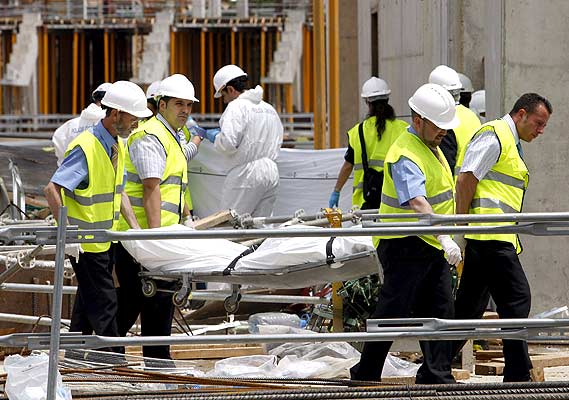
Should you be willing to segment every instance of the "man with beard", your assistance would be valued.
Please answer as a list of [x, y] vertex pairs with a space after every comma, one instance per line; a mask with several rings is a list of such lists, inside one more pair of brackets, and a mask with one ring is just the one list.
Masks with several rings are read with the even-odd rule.
[[[68, 222], [82, 229], [105, 229], [116, 230], [120, 213], [131, 227], [135, 228], [139, 227], [128, 199], [123, 191], [125, 175], [125, 150], [121, 138], [126, 138], [137, 127], [139, 119], [151, 115], [151, 111], [147, 109], [145, 93], [134, 83], [123, 81], [116, 81], [107, 91], [101, 102], [106, 115], [98, 124], [82, 133], [69, 144], [64, 160], [51, 179], [44, 192], [53, 215], [57, 219], [59, 215], [59, 208], [64, 204], [68, 209]], [[78, 259], [71, 258], [71, 262], [78, 282], [78, 288], [72, 315], [70, 331], [107, 336], [119, 336], [116, 317], [117, 311], [117, 297], [112, 275], [113, 261], [109, 242], [103, 243], [81, 243], [83, 252]], [[108, 350], [124, 353], [124, 348], [116, 347]]]
[[[154, 96], [157, 101], [158, 113], [140, 125], [139, 129], [128, 138], [128, 156], [126, 162], [127, 175], [125, 189], [133, 208], [137, 221], [143, 229], [163, 227], [180, 223], [187, 210], [185, 206], [185, 193], [188, 182], [187, 169], [187, 162], [197, 154], [198, 147], [203, 139], [197, 135], [185, 141], [185, 125], [191, 112], [193, 103], [199, 101], [195, 96], [194, 86], [184, 75], [174, 74], [162, 80]], [[158, 285], [159, 291], [149, 299], [142, 294], [140, 278], [138, 277], [141, 267], [119, 242], [115, 249], [116, 263], [115, 268], [119, 284], [118, 295], [119, 301], [118, 322], [120, 335], [125, 336], [140, 314], [142, 336], [170, 336], [174, 310], [171, 293], [161, 290], [175, 290], [175, 283], [161, 281]], [[143, 346], [144, 357], [170, 360], [169, 346]], [[154, 362], [150, 361], [146, 362], [156, 366], [171, 366], [171, 362]], [[128, 229], [126, 222], [121, 220], [119, 229], [124, 230]]]

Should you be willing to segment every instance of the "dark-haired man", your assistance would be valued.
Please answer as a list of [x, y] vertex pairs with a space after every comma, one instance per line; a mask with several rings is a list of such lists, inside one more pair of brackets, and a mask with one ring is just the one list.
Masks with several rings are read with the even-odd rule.
[[268, 216], [272, 214], [279, 182], [278, 168], [275, 162], [283, 140], [283, 127], [275, 108], [262, 100], [263, 90], [261, 86], [257, 86], [253, 89], [247, 89], [247, 74], [236, 65], [226, 65], [217, 71], [214, 77], [215, 98], [222, 97], [227, 107], [220, 119], [220, 131], [210, 130], [205, 135], [214, 145], [217, 150], [228, 156], [232, 168], [228, 174], [224, 184], [221, 202], [221, 209], [234, 209], [238, 214], [248, 213], [254, 216]]
[[[518, 213], [522, 210], [524, 194], [528, 184], [528, 170], [524, 160], [520, 141], [530, 142], [543, 133], [552, 111], [552, 106], [548, 100], [536, 93], [526, 93], [519, 98], [510, 112], [500, 119], [486, 123], [477, 131], [468, 145], [457, 181], [456, 192], [456, 214], [491, 214]], [[491, 295], [496, 304], [500, 318], [528, 318], [531, 304], [530, 288], [518, 257], [522, 249], [518, 236], [514, 234], [478, 234], [466, 236], [465, 263], [455, 305], [455, 314], [458, 319], [481, 318]], [[526, 341], [518, 340], [503, 340], [503, 350], [505, 359], [504, 382], [529, 381], [531, 365]], [[465, 342], [454, 342], [453, 357]], [[500, 225], [514, 225], [514, 221]], [[485, 225], [479, 223], [470, 225]]]

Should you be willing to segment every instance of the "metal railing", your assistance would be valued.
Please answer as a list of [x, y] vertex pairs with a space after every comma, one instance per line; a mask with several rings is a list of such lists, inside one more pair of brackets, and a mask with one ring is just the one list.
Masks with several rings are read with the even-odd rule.
[[[15, 4], [0, 5], [0, 17], [9, 17], [16, 18], [27, 12], [40, 12], [46, 24], [63, 20], [82, 19], [109, 19], [114, 18], [119, 19], [123, 18], [135, 20], [141, 20], [154, 17], [160, 10], [169, 9], [174, 10], [176, 18], [192, 16], [192, 6], [190, 0], [114, 0], [108, 3], [101, 0], [71, 1], [60, 0], [62, 1], [50, 1], [46, 3], [37, 1], [22, 1]], [[272, 17], [285, 15], [287, 10], [305, 9], [309, 17], [311, 13], [311, 1], [305, 0], [294, 1], [290, 0], [276, 0], [271, 2], [254, 0], [249, 0], [248, 8], [250, 17]], [[221, 18], [236, 18], [238, 14], [236, 2], [228, 2], [221, 7]]]
[[[69, 119], [76, 117], [76, 115], [62, 114], [40, 114], [36, 115], [0, 115], [0, 137], [35, 139], [50, 139], [56, 129]], [[294, 113], [292, 114], [279, 114], [284, 128], [285, 135], [292, 137], [313, 137], [314, 118], [312, 113]], [[206, 129], [218, 127], [221, 114], [191, 114], [198, 124]]]

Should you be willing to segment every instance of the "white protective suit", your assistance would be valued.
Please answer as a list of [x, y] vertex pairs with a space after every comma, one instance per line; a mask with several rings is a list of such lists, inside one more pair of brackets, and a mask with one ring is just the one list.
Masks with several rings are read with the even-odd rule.
[[260, 85], [246, 91], [237, 98], [229, 103], [220, 120], [220, 132], [216, 137], [214, 145], [216, 149], [227, 156], [232, 167], [228, 174], [222, 191], [221, 208], [226, 209], [231, 208], [240, 214], [249, 213], [253, 216], [270, 216], [275, 202], [279, 180], [279, 172], [275, 162], [281, 147], [283, 139], [283, 126], [275, 109], [269, 104], [262, 100], [263, 90]]
[[97, 124], [105, 115], [105, 111], [101, 109], [98, 105], [92, 103], [81, 112], [80, 116], [67, 121], [54, 132], [52, 139], [55, 149], [55, 154], [57, 158], [58, 167], [62, 163], [66, 151], [69, 144], [74, 138], [87, 129]]

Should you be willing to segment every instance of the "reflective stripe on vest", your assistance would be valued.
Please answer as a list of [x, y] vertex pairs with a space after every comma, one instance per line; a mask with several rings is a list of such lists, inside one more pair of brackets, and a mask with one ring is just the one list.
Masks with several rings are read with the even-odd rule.
[[[400, 205], [394, 183], [391, 175], [390, 166], [404, 157], [414, 162], [424, 175], [425, 181], [426, 198], [435, 214], [454, 214], [454, 183], [450, 168], [442, 152], [437, 147], [438, 158], [422, 141], [419, 137], [409, 132], [405, 132], [392, 145], [386, 157], [385, 164], [382, 198], [379, 213], [384, 214], [410, 214], [416, 212], [409, 206]], [[440, 243], [432, 235], [418, 236], [427, 243], [436, 248], [441, 249]], [[374, 237], [374, 243], [376, 246], [380, 239], [404, 237], [401, 235]], [[418, 220], [411, 218], [401, 218], [397, 219], [389, 219], [389, 222], [409, 222]]]
[[[495, 133], [500, 143], [501, 151], [498, 160], [487, 174], [477, 185], [471, 204], [469, 212], [473, 214], [486, 214], [519, 213], [522, 209], [524, 195], [529, 181], [529, 174], [526, 165], [519, 155], [516, 146], [514, 137], [507, 122], [502, 120], [495, 120], [483, 125], [481, 129], [476, 133], [475, 137], [483, 132], [490, 130]], [[521, 246], [517, 234], [471, 234], [464, 237], [477, 240], [495, 240], [509, 242], [516, 248], [517, 252], [521, 253]], [[515, 222], [493, 223], [471, 223], [472, 226], [515, 225]]]
[[[125, 163], [125, 151], [122, 141], [118, 139], [118, 155], [116, 173], [109, 155], [99, 140], [90, 131], [85, 131], [74, 139], [70, 144], [66, 153], [67, 154], [77, 146], [81, 147], [86, 159], [88, 171], [88, 188], [71, 191], [62, 188], [62, 197], [64, 205], [68, 207], [68, 219], [71, 224], [76, 225], [81, 229], [117, 229], [121, 203]], [[82, 243], [81, 247], [87, 252], [97, 253], [107, 251], [110, 247], [110, 242], [103, 243]]]
[[[391, 145], [401, 133], [405, 131], [408, 125], [405, 121], [395, 119], [386, 121], [385, 129], [379, 141], [376, 126], [376, 117], [369, 117], [363, 123], [363, 129], [369, 166], [378, 171], [383, 171], [385, 156]], [[349, 144], [354, 152], [354, 163], [353, 184], [352, 205], [361, 207], [364, 203], [363, 194], [363, 170], [361, 146], [358, 129], [359, 123], [348, 131], [348, 138]]]
[[[187, 163], [183, 149], [166, 126], [155, 117], [153, 117], [141, 124], [138, 130], [130, 136], [128, 140], [129, 146], [136, 140], [148, 135], [156, 137], [164, 149], [166, 156], [166, 163], [160, 183], [161, 206], [160, 210], [161, 226], [167, 226], [179, 223], [184, 206], [184, 199], [187, 186]], [[145, 210], [143, 206], [143, 185], [135, 167], [128, 154], [126, 161], [127, 179], [125, 190], [128, 195], [138, 222], [142, 228], [149, 228]], [[128, 223], [121, 217], [120, 230], [128, 230]]]

